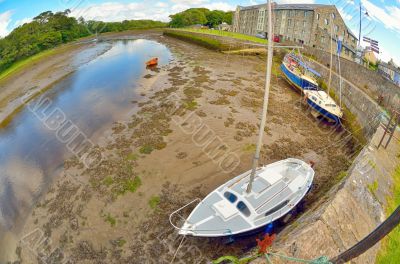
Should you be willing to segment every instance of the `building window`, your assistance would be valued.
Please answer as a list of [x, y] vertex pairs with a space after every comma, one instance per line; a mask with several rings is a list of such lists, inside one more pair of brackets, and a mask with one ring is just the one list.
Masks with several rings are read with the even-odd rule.
[[308, 12], [306, 11], [304, 11], [304, 17], [307, 17]]
[[337, 25], [335, 25], [335, 32], [338, 32], [339, 30], [339, 26]]
[[325, 19], [325, 21], [324, 19], [325, 25], [329, 25], [329, 19]]
[[335, 13], [332, 13], [332, 19], [335, 19], [336, 17]]
[[320, 14], [318, 12], [316, 16], [317, 20], [321, 19], [320, 18]]
[[325, 43], [325, 36], [322, 36], [321, 39], [321, 43]]
[[306, 28], [306, 21], [303, 21], [303, 28]]
[[288, 19], [288, 26], [290, 27], [292, 23], [292, 20], [290, 19]]

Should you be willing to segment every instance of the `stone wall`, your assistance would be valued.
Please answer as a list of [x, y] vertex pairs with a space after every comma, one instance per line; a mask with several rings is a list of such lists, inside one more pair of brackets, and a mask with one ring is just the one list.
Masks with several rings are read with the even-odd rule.
[[[383, 96], [383, 106], [387, 109], [393, 108], [400, 109], [400, 88], [388, 80], [381, 76], [378, 72], [370, 70], [352, 61], [341, 58], [341, 73], [343, 77], [361, 89], [377, 102], [379, 96]], [[303, 53], [311, 55], [322, 64], [326, 66], [330, 64], [330, 54], [322, 50], [306, 47], [305, 46]], [[338, 68], [337, 57], [334, 57], [333, 66], [334, 71], [338, 72]]]
[[[327, 256], [331, 258], [346, 250], [361, 240], [371, 232], [381, 223], [385, 220], [384, 207], [386, 203], [386, 198], [391, 192], [392, 176], [399, 162], [398, 154], [400, 150], [400, 145], [396, 140], [392, 141], [387, 150], [382, 148], [378, 149], [376, 147], [383, 133], [383, 129], [379, 128], [368, 146], [359, 154], [349, 171], [346, 180], [331, 190], [326, 196], [326, 200], [321, 202], [298, 219], [290, 226], [278, 234], [278, 238], [273, 247], [273, 251], [278, 251], [290, 256], [307, 259], [315, 259], [321, 256]], [[350, 263], [374, 264], [380, 245], [379, 243]], [[251, 264], [266, 263], [264, 259], [258, 259]], [[370, 187], [373, 184], [377, 186], [376, 190]], [[287, 263], [274, 260], [273, 263]]]

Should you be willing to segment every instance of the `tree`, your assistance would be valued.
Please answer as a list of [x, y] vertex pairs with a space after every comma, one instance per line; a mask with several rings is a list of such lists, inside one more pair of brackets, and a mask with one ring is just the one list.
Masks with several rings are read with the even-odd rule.
[[206, 25], [212, 28], [216, 27], [222, 23], [223, 21], [224, 23], [225, 12], [217, 10], [213, 10], [215, 11], [208, 11], [206, 15], [207, 21]]
[[226, 12], [224, 17], [223, 22], [225, 22], [230, 25], [232, 25], [233, 17], [233, 11], [228, 11], [230, 12]]
[[215, 27], [224, 22], [231, 24], [232, 22], [232, 16], [233, 12], [226, 12], [218, 10], [211, 11], [205, 8], [191, 8], [179, 13], [170, 16], [171, 20], [170, 27], [176, 27], [174, 28], [185, 27], [199, 24], [206, 25], [210, 27]]
[[72, 12], [68, 9], [63, 12], [54, 13], [50, 11], [43, 12], [34, 18], [32, 22], [24, 24], [16, 28], [6, 37], [0, 40], [0, 72], [6, 69], [16, 62], [45, 50], [55, 47], [60, 44], [69, 42], [94, 33], [129, 30], [131, 29], [165, 27], [167, 23], [149, 20], [137, 20], [109, 23], [98, 21], [86, 21], [82, 18], [77, 19], [73, 17], [67, 16]]

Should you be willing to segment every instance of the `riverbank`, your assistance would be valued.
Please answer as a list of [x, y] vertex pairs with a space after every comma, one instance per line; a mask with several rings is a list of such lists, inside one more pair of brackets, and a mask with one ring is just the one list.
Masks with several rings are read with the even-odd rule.
[[[2, 74], [0, 80], [0, 128], [6, 126], [12, 120], [13, 116], [21, 110], [27, 102], [44, 92], [60, 80], [75, 71], [78, 67], [87, 63], [96, 57], [108, 50], [110, 46], [104, 45], [100, 47], [95, 44], [91, 39], [86, 39], [82, 41], [66, 44], [51, 50], [43, 52], [17, 64]], [[74, 60], [73, 58], [80, 58]]]
[[[35, 263], [39, 255], [50, 262], [58, 258], [76, 261], [104, 261], [122, 263], [169, 263], [179, 243], [175, 233], [168, 221], [168, 214], [196, 197], [202, 197], [222, 183], [250, 167], [253, 154], [265, 78], [264, 60], [256, 57], [246, 57], [219, 53], [157, 34], [148, 35], [144, 34], [138, 37], [152, 39], [167, 46], [173, 54], [174, 59], [166, 66], [145, 72], [138, 92], [142, 97], [132, 102], [132, 112], [101, 135], [93, 138], [104, 158], [99, 167], [87, 169], [76, 159], [67, 160], [57, 180], [36, 206], [26, 222], [15, 258], [25, 263]], [[305, 202], [304, 208], [308, 208], [320, 198], [325, 189], [335, 184], [349, 165], [345, 161], [351, 150], [348, 146], [332, 147], [332, 138], [338, 136], [330, 128], [318, 123], [301, 105], [301, 97], [278, 75], [278, 60], [274, 65], [274, 73], [265, 143], [261, 163], [266, 164], [289, 156], [317, 162], [315, 187]], [[230, 253], [239, 255], [255, 245], [255, 236], [239, 240], [233, 245], [225, 246], [220, 239], [188, 239], [184, 244], [187, 253], [178, 255], [178, 259], [185, 262], [199, 260], [203, 262]], [[223, 163], [222, 156], [239, 157], [239, 163]], [[52, 239], [47, 245], [39, 243], [42, 239]], [[31, 239], [39, 234], [39, 240]]]

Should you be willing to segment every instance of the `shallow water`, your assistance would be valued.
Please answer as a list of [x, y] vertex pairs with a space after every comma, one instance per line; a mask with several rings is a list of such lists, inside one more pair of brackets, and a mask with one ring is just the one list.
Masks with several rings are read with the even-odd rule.
[[[139, 40], [120, 40], [112, 42], [112, 48], [89, 63], [79, 68], [71, 75], [56, 84], [41, 96], [32, 101], [20, 113], [16, 115], [6, 128], [0, 130], [0, 233], [14, 229], [20, 224], [34, 203], [63, 168], [63, 161], [74, 154], [67, 147], [67, 143], [62, 143], [56, 135], [57, 130], [44, 120], [55, 110], [64, 114], [65, 120], [69, 120], [88, 138], [97, 137], [100, 130], [118, 120], [121, 114], [134, 107], [131, 101], [140, 96], [135, 92], [140, 80], [146, 72], [145, 62], [152, 57], [158, 57], [160, 66], [167, 64], [173, 57], [167, 47], [154, 41], [138, 39]], [[43, 102], [48, 102], [48, 108], [43, 104], [37, 112], [34, 107]], [[79, 57], [73, 59], [79, 60]]]

